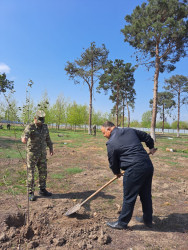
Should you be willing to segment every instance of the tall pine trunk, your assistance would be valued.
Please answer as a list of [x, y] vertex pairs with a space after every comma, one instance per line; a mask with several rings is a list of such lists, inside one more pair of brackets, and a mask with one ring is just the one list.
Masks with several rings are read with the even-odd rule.
[[130, 127], [130, 112], [128, 103], [127, 98], [127, 92], [126, 95], [126, 104], [128, 115], [127, 119], [128, 117], [128, 122], [127, 127]]
[[177, 126], [177, 137], [180, 137], [179, 132], [179, 128], [180, 114], [180, 89], [179, 87], [178, 96], [178, 113]]
[[91, 62], [91, 85], [89, 86], [90, 96], [89, 112], [89, 121], [88, 134], [91, 135], [92, 133], [92, 93], [94, 81], [93, 80], [93, 67], [94, 69], [93, 63], [93, 59]]
[[118, 125], [119, 111], [118, 113], [119, 105], [119, 84], [117, 81], [117, 94], [116, 107], [116, 125], [118, 128], [119, 123]]
[[165, 119], [164, 108], [164, 103], [163, 106], [163, 119], [162, 130], [162, 134], [164, 134], [164, 123]]
[[90, 88], [90, 97], [89, 112], [89, 121], [88, 134], [91, 135], [92, 133], [92, 128], [91, 130], [92, 124], [92, 88]]
[[153, 108], [152, 113], [151, 130], [151, 137], [152, 137], [154, 141], [156, 141], [155, 130], [156, 125], [157, 109], [157, 102], [158, 90], [158, 86], [159, 70], [160, 65], [159, 50], [159, 42], [157, 42], [156, 47], [156, 54], [155, 67], [154, 82], [153, 99]]
[[123, 100], [123, 129], [124, 127], [124, 115], [125, 109], [124, 98]]

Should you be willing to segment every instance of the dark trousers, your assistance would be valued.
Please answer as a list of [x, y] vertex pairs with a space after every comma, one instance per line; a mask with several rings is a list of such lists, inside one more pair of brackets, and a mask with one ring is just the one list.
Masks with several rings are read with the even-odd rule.
[[142, 205], [143, 214], [143, 218], [146, 223], [151, 223], [152, 221], [152, 212], [153, 214], [152, 205], [152, 200], [151, 191], [153, 172], [153, 167], [152, 163], [150, 159], [146, 159], [143, 163], [137, 164], [133, 165], [135, 166], [130, 167], [126, 170], [125, 171], [123, 179], [123, 188], [124, 193], [122, 210], [118, 220], [119, 224], [124, 225], [122, 226], [127, 226], [132, 217], [133, 211], [137, 196], [138, 196], [139, 194]]

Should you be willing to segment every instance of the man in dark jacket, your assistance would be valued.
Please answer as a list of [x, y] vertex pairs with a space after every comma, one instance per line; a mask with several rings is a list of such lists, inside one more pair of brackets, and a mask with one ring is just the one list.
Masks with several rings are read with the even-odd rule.
[[121, 170], [125, 170], [123, 181], [123, 185], [124, 193], [122, 210], [120, 215], [117, 221], [113, 222], [107, 222], [108, 226], [115, 229], [126, 229], [128, 224], [132, 217], [133, 211], [137, 196], [139, 195], [142, 204], [143, 216], [140, 220], [148, 227], [152, 227], [152, 201], [151, 190], [153, 171], [153, 166], [149, 156], [148, 155], [141, 142], [145, 142], [146, 145], [149, 149], [149, 154], [154, 154], [156, 150], [154, 147], [154, 142], [150, 135], [142, 131], [137, 130], [130, 128], [118, 128], [111, 122], [107, 121], [102, 125], [101, 130], [104, 136], [109, 139], [107, 143], [106, 142], [108, 155], [109, 165], [114, 174], [117, 175], [118, 178], [122, 176]]

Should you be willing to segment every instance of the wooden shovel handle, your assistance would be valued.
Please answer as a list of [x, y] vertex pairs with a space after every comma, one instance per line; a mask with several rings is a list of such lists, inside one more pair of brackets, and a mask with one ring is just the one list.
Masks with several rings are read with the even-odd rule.
[[79, 205], [83, 205], [85, 203], [94, 196], [107, 186], [112, 183], [112, 182], [118, 178], [116, 175], [115, 177], [108, 182], [100, 188], [85, 200]]
[[[85, 200], [79, 205], [82, 206], [84, 204], [90, 199], [98, 193], [103, 189], [110, 184], [119, 177], [116, 176], [108, 182], [100, 188]], [[123, 176], [124, 172], [124, 171], [121, 172]], [[155, 148], [155, 151], [157, 151], [157, 148]], [[149, 156], [151, 153], [148, 153]]]

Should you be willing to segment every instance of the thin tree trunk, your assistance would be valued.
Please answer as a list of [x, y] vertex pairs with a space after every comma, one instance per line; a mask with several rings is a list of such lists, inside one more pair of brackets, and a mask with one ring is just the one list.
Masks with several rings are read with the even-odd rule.
[[128, 122], [127, 127], [130, 127], [130, 112], [127, 99], [127, 93], [126, 96], [126, 105], [128, 113]]
[[118, 115], [119, 117], [118, 113], [119, 101], [119, 84], [117, 81], [117, 94], [116, 107], [116, 125], [118, 128]]
[[155, 69], [154, 82], [153, 99], [153, 108], [152, 113], [151, 130], [151, 137], [152, 137], [154, 141], [156, 141], [155, 130], [156, 125], [157, 109], [157, 102], [158, 90], [158, 86], [159, 70], [160, 65], [159, 50], [159, 41], [156, 46], [156, 52]]
[[118, 101], [116, 101], [116, 125], [118, 128]]
[[92, 92], [94, 83], [93, 78], [93, 66], [94, 68], [93, 63], [93, 59], [91, 62], [91, 85], [89, 87], [90, 94], [90, 98], [89, 113], [89, 121], [88, 134], [91, 135], [92, 133]]
[[164, 134], [164, 117], [165, 119], [164, 114], [164, 103], [163, 106], [163, 121], [162, 130], [162, 134]]
[[128, 116], [128, 123], [127, 127], [130, 127], [130, 111], [128, 106], [127, 104]]
[[90, 87], [90, 97], [89, 112], [89, 121], [88, 134], [91, 135], [92, 133], [92, 128], [91, 130], [92, 124], [92, 90]]
[[180, 137], [179, 131], [179, 127], [180, 115], [180, 89], [179, 87], [178, 96], [178, 114], [177, 127], [177, 137]]
[[125, 111], [124, 99], [123, 100], [123, 129], [124, 127], [124, 109]]

